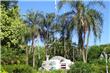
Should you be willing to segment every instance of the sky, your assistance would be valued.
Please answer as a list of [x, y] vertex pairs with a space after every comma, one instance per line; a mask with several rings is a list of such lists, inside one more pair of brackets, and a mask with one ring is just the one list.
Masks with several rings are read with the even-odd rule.
[[[57, 12], [58, 13], [55, 8], [55, 1], [53, 0], [47, 0], [49, 1], [45, 0], [41, 0], [41, 1], [36, 0], [30, 1], [32, 0], [17, 0], [19, 1], [18, 4], [20, 7], [20, 13], [21, 15], [25, 15], [27, 12], [27, 11], [31, 9], [35, 11], [43, 11], [45, 13]], [[101, 40], [97, 40], [95, 44], [94, 39], [94, 38], [93, 34], [90, 35], [90, 39], [89, 43], [90, 47], [92, 45], [108, 44], [109, 43], [110, 45], [110, 1], [104, 1], [105, 7], [107, 8], [103, 9], [99, 9], [103, 14], [104, 23], [103, 26], [103, 30], [101, 38]], [[75, 42], [77, 42], [77, 37], [78, 36], [74, 35], [75, 31], [73, 34], [73, 39], [71, 39]], [[68, 11], [69, 9], [70, 8], [66, 6], [65, 9], [62, 9], [59, 14], [64, 12], [64, 10]], [[39, 42], [39, 45], [43, 45], [43, 44], [40, 40], [35, 42], [38, 44]]]

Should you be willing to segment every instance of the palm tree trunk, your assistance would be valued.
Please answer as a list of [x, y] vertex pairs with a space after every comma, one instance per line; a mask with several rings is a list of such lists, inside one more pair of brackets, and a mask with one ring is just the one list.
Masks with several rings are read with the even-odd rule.
[[[85, 37], [84, 38], [83, 40], [82, 43], [83, 41], [82, 46], [82, 50], [83, 62], [86, 63], [87, 63], [86, 56], [86, 50], [84, 46]], [[83, 35], [85, 36], [85, 34]]]
[[87, 63], [85, 52], [87, 50], [83, 49], [82, 50], [83, 62], [86, 63]]
[[33, 69], [35, 66], [35, 48], [33, 48]]
[[34, 35], [32, 38], [32, 46], [33, 52], [32, 50], [33, 54], [33, 69], [35, 66], [35, 53], [34, 42]]
[[88, 47], [89, 41], [90, 31], [89, 31], [87, 36], [87, 40], [86, 49], [86, 61], [87, 59], [88, 51]]
[[[86, 31], [84, 30], [84, 39], [83, 39], [83, 61], [84, 61], [84, 63], [87, 63], [87, 57], [86, 56], [87, 56], [86, 53], [87, 53], [87, 49], [84, 47], [85, 39], [86, 38]], [[85, 29], [85, 28], [84, 28]]]
[[28, 48], [26, 46], [26, 65], [28, 65]]
[[[87, 59], [86, 59], [86, 50], [84, 46], [84, 43], [85, 43], [85, 38], [86, 38], [86, 27], [85, 28], [84, 21], [83, 21], [83, 17], [81, 18], [82, 26], [83, 27], [83, 31], [82, 31], [84, 35], [84, 37], [82, 37], [82, 40], [83, 40], [83, 44], [82, 44], [82, 56], [83, 56], [83, 61], [84, 63], [87, 63]], [[84, 31], [84, 32], [83, 31]]]
[[[80, 52], [81, 56], [82, 54], [83, 61], [84, 63], [88, 62], [86, 61], [86, 57], [85, 54], [86, 56], [85, 52], [84, 43], [84, 38], [81, 36], [83, 35], [82, 28], [81, 28], [78, 33], [78, 44], [80, 45], [78, 45], [80, 49], [79, 48]], [[85, 37], [85, 34], [84, 35]]]

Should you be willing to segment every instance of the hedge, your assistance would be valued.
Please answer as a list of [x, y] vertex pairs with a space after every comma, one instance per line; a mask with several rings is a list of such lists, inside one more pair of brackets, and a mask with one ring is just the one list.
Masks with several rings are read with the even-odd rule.
[[[67, 72], [70, 73], [106, 73], [106, 64], [90, 63], [92, 64], [89, 63], [77, 62], [75, 64], [71, 66], [71, 69]], [[108, 64], [108, 68], [109, 72], [110, 73], [110, 64]]]

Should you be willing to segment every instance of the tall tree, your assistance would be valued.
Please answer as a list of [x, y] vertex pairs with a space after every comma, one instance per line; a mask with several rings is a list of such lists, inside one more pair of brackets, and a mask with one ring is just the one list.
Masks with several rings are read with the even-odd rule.
[[34, 40], [35, 42], [35, 38], [36, 38], [41, 34], [43, 30], [42, 31], [42, 26], [44, 19], [44, 17], [42, 13], [33, 11], [28, 11], [28, 13], [26, 15], [25, 22], [27, 23], [30, 28], [30, 33], [31, 37], [30, 37], [32, 41], [32, 45], [33, 59], [33, 67], [35, 67], [35, 47], [34, 44], [35, 46]]
[[[94, 2], [90, 2], [86, 3], [82, 1], [71, 1], [63, 0], [59, 2], [58, 5], [59, 9], [60, 9], [62, 8], [64, 4], [68, 4], [70, 7], [71, 8], [69, 12], [68, 12], [63, 15], [70, 16], [71, 20], [70, 18], [71, 22], [69, 26], [71, 30], [72, 30], [76, 29], [78, 37], [78, 44], [81, 51], [83, 58], [83, 60], [86, 64], [87, 60], [87, 54], [86, 52], [89, 40], [90, 32], [92, 31], [96, 39], [97, 37], [100, 38], [101, 34], [103, 21], [102, 17], [101, 12], [97, 11], [97, 9], [93, 8], [90, 7], [91, 4], [94, 5], [96, 4], [97, 6], [97, 4], [101, 6], [98, 7], [103, 6], [104, 6], [103, 3], [98, 1], [96, 2], [92, 1]], [[86, 36], [88, 34], [86, 47], [85, 49], [85, 42]]]
[[[25, 26], [22, 20], [21, 19], [19, 13], [18, 15], [19, 10], [18, 6], [14, 7], [10, 8], [12, 9], [6, 10], [6, 8], [2, 5], [0, 6], [1, 8], [1, 19], [0, 17], [1, 21], [1, 25], [0, 23], [1, 29], [1, 44], [2, 46], [6, 45], [10, 45], [8, 46], [11, 47], [18, 46], [18, 43], [20, 39], [19, 40], [19, 36], [25, 33], [25, 32], [24, 28], [25, 30]], [[22, 32], [23, 30], [24, 32], [24, 33]]]
[[53, 30], [55, 30], [53, 28], [54, 24], [55, 14], [53, 13], [49, 13], [45, 15], [44, 28], [43, 30], [46, 32], [42, 33], [42, 36], [44, 37], [42, 37], [44, 40], [46, 52], [46, 55], [49, 55], [48, 49], [50, 48], [48, 48], [50, 43], [52, 42], [54, 38], [53, 39], [54, 34]]
[[1, 5], [2, 5], [7, 9], [9, 9], [17, 6], [18, 1], [16, 0], [15, 1], [9, 0], [3, 0], [1, 1]]
[[[19, 60], [21, 58], [19, 55], [19, 59], [17, 58], [16, 54], [17, 55], [20, 53], [17, 51], [21, 51], [22, 50], [18, 48], [20, 48], [19, 45], [21, 40], [21, 36], [22, 36], [24, 35], [26, 31], [25, 28], [25, 24], [23, 22], [20, 17], [19, 11], [19, 7], [18, 6], [14, 7], [9, 8], [11, 9], [6, 9], [6, 8], [5, 6], [1, 4], [0, 6], [1, 12], [1, 19], [0, 17], [1, 22], [0, 27], [1, 27], [0, 36], [1, 43], [1, 47], [5, 48], [1, 50], [3, 52], [0, 54], [5, 56], [2, 56], [2, 60], [5, 62], [9, 61], [8, 63], [11, 63], [11, 61], [16, 61], [14, 60], [18, 61], [19, 61]], [[5, 60], [6, 58], [6, 61]]]

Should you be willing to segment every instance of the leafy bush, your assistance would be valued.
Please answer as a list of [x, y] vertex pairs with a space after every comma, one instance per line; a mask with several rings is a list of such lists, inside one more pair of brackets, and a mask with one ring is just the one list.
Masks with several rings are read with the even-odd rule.
[[13, 64], [24, 64], [25, 62], [25, 53], [23, 52], [24, 50], [23, 49], [15, 48], [11, 48], [7, 46], [2, 46], [1, 49], [1, 63], [2, 65]]
[[70, 73], [91, 73], [92, 72], [92, 68], [91, 68], [90, 64], [86, 64], [82, 62], [76, 62], [75, 64], [71, 66], [71, 69], [67, 72]]
[[104, 49], [98, 46], [93, 46], [91, 47], [90, 48], [88, 52], [88, 61], [95, 60], [93, 59], [98, 59], [99, 58], [101, 53], [102, 53], [103, 50]]
[[8, 73], [36, 73], [38, 72], [31, 67], [26, 65], [5, 65], [4, 68]]
[[0, 64], [0, 73], [9, 73], [5, 70], [4, 69]]
[[36, 59], [36, 68], [37, 70], [40, 66], [41, 68], [41, 66], [43, 62], [44, 60], [45, 62], [45, 48], [39, 48], [41, 47], [37, 48], [36, 49], [36, 57], [35, 55]]
[[88, 51], [88, 61], [94, 60], [95, 59], [99, 59], [102, 52], [104, 51], [108, 54], [110, 54], [110, 44], [105, 44], [107, 45], [94, 46], [90, 47]]
[[[95, 61], [90, 63], [76, 62], [75, 64], [71, 66], [71, 69], [68, 71], [68, 73], [106, 73], [106, 64], [104, 63], [103, 64], [100, 64], [101, 62], [100, 63], [97, 63], [97, 62], [95, 63]], [[110, 64], [108, 64], [108, 70], [110, 70]], [[109, 72], [110, 72], [110, 71]]]
[[[38, 70], [41, 66], [43, 62], [44, 60], [45, 62], [45, 48], [38, 47], [40, 48], [36, 47], [35, 50], [36, 48], [35, 59], [36, 59], [35, 62], [35, 69], [37, 69]], [[32, 63], [33, 59], [32, 60], [33, 56], [32, 58], [32, 53], [30, 53], [29, 56], [29, 65], [33, 66], [32, 65]]]
[[[106, 65], [95, 64], [91, 64], [92, 69], [93, 67], [92, 73], [106, 73]], [[107, 73], [110, 73], [110, 64], [108, 64], [108, 68], [109, 72]]]
[[105, 59], [99, 60], [101, 59], [95, 59], [90, 61], [89, 60], [89, 64], [94, 64], [105, 65], [106, 64]]

